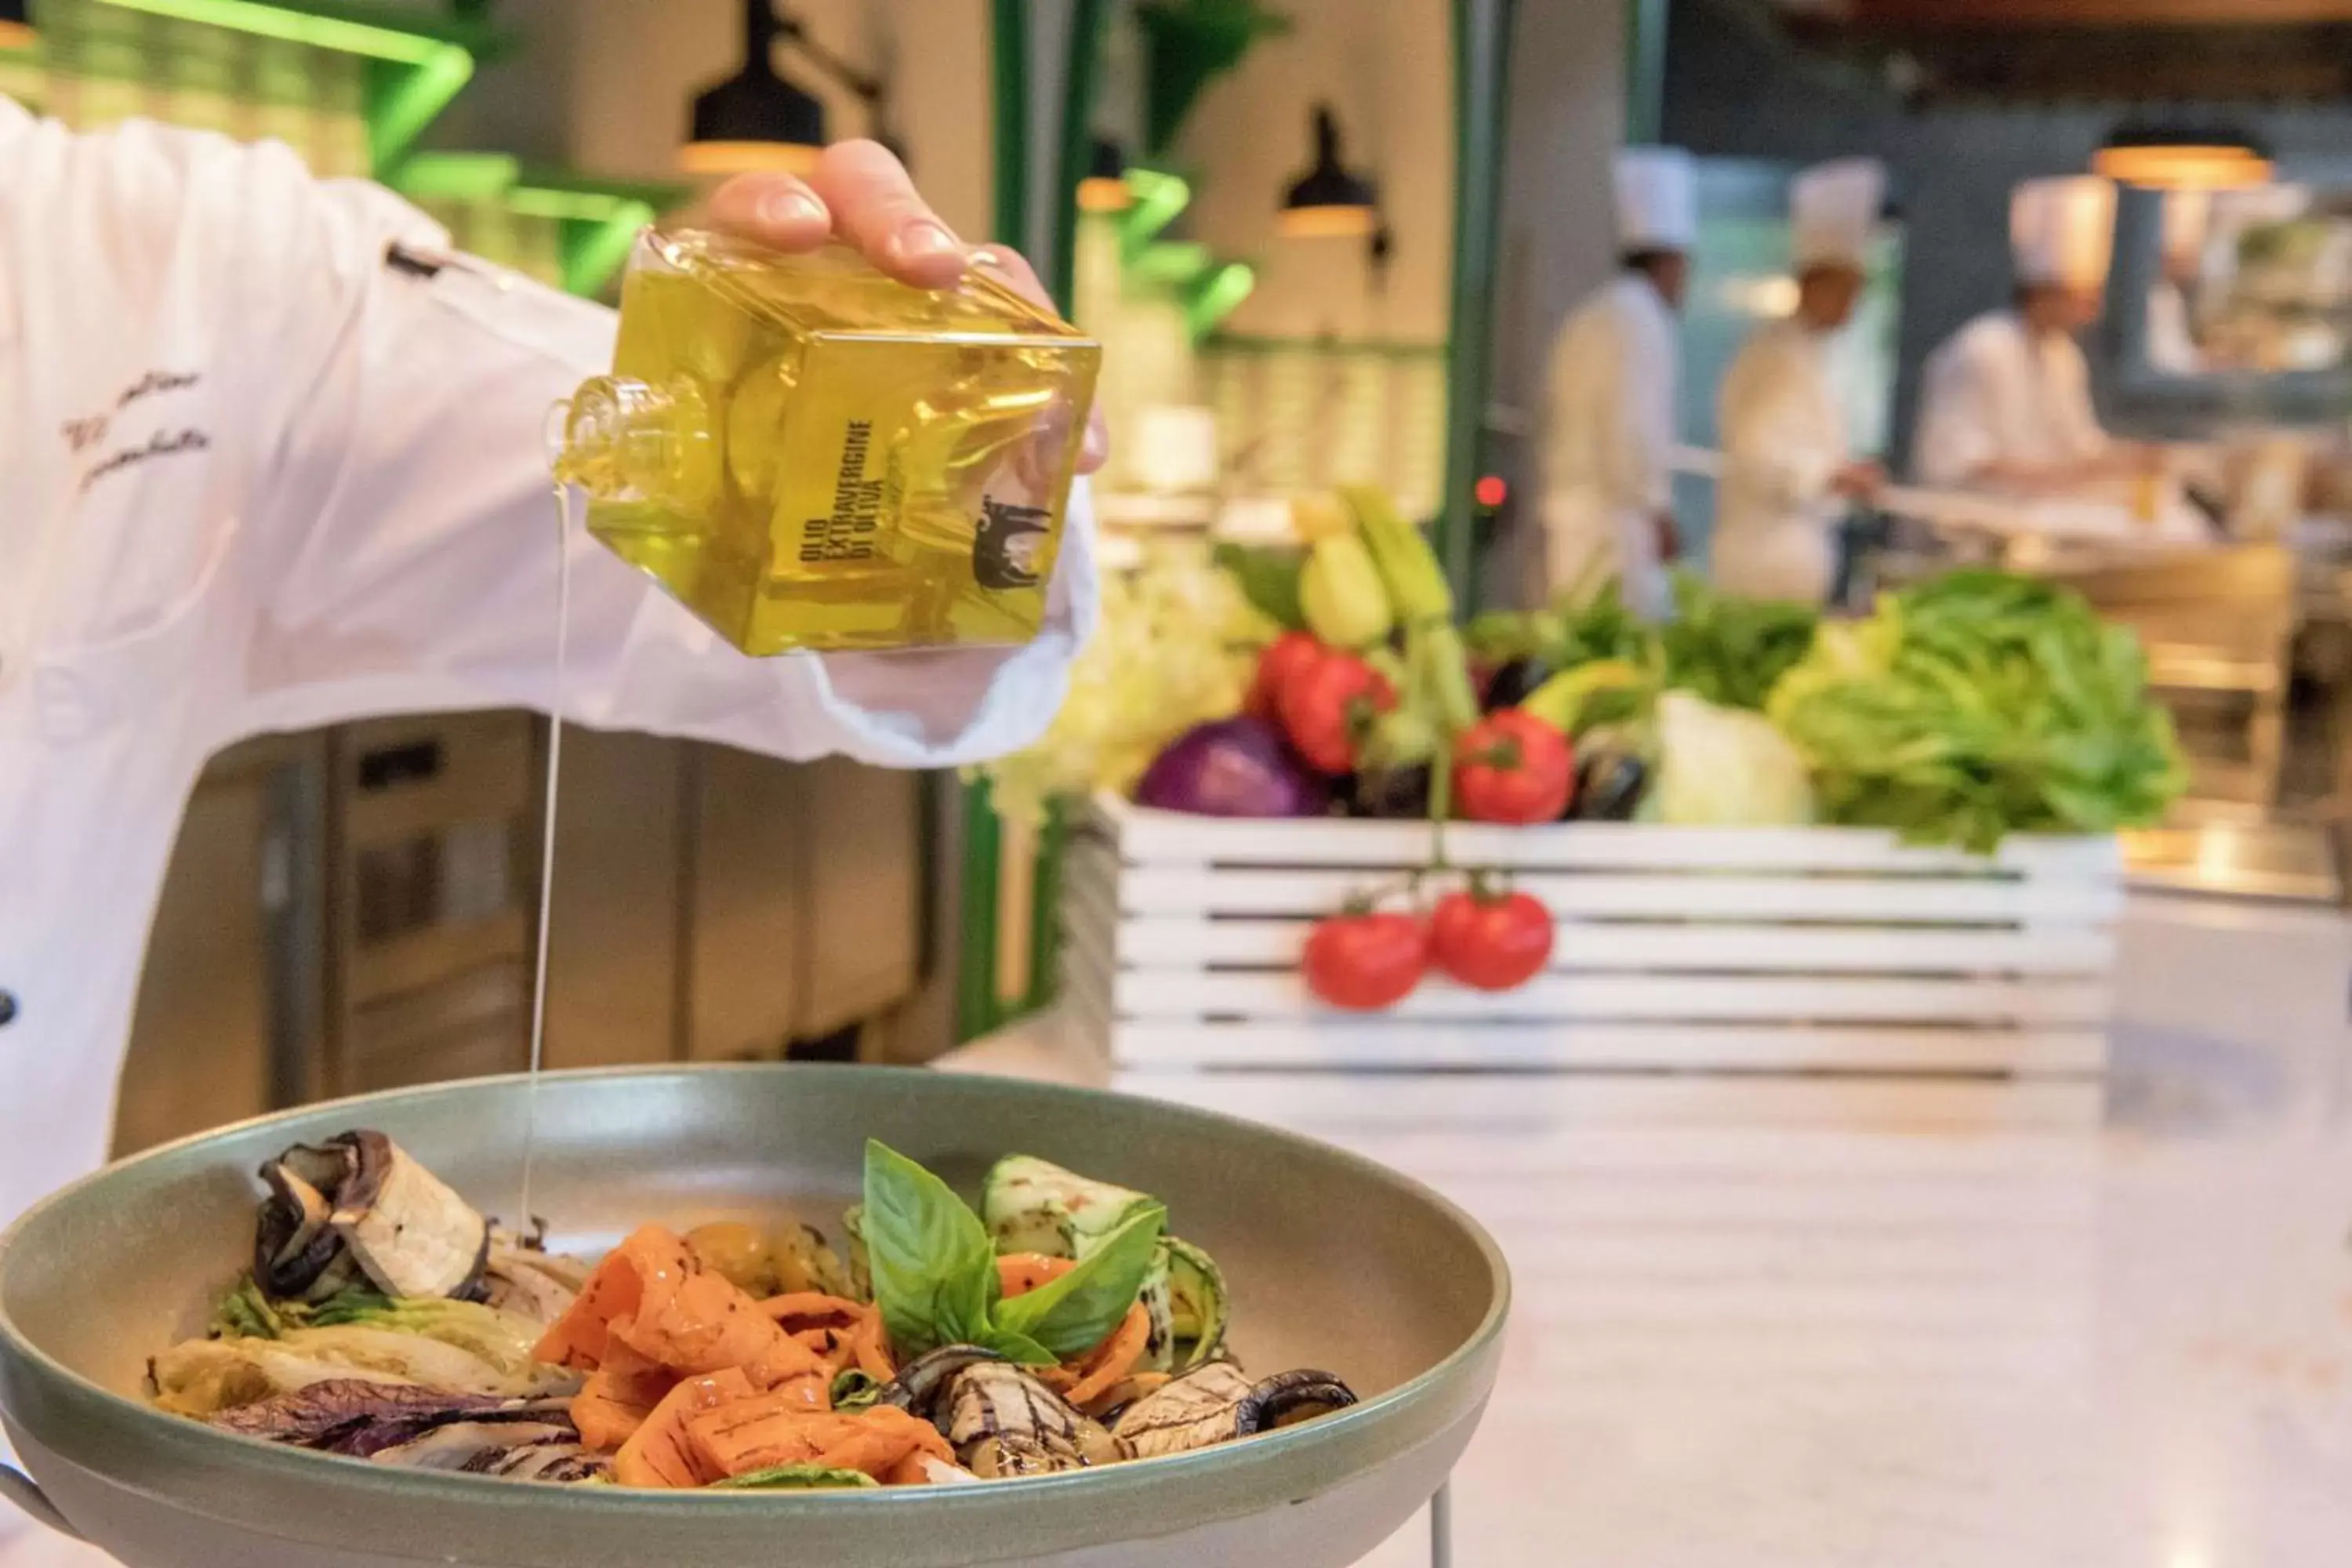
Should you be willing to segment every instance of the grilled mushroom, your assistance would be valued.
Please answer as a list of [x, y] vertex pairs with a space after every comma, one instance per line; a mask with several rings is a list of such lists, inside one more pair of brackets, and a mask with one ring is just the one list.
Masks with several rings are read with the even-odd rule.
[[1038, 1475], [1114, 1462], [1128, 1457], [1123, 1447], [1099, 1424], [1080, 1414], [1029, 1373], [990, 1351], [964, 1345], [942, 1347], [908, 1364], [878, 1398], [930, 1420], [947, 1437], [965, 1467], [982, 1478]]
[[268, 1190], [257, 1227], [255, 1278], [271, 1298], [322, 1300], [362, 1275], [378, 1289], [394, 1297], [479, 1299], [489, 1245], [489, 1224], [430, 1172], [381, 1132], [354, 1130], [319, 1146], [295, 1145], [259, 1173]]
[[1138, 1458], [1180, 1453], [1305, 1421], [1354, 1405], [1354, 1394], [1331, 1373], [1308, 1370], [1286, 1372], [1254, 1384], [1236, 1364], [1214, 1362], [1171, 1382], [1129, 1406], [1115, 1424], [1114, 1434]]

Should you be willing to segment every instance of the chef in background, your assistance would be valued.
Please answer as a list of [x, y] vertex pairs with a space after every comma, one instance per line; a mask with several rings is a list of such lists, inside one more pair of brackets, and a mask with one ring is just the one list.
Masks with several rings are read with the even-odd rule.
[[2210, 225], [2213, 194], [2207, 189], [2189, 189], [2168, 192], [2163, 201], [2161, 275], [2149, 292], [2146, 345], [2150, 364], [2168, 374], [2188, 375], [2206, 367], [2206, 357], [2195, 335], [2190, 299], [2200, 279], [2203, 250]]
[[[1096, 607], [1090, 521], [1079, 493], [1038, 638], [1020, 648], [747, 659], [583, 531], [558, 542], [542, 433], [551, 406], [612, 362], [614, 314], [453, 252], [437, 225], [377, 185], [314, 180], [289, 150], [138, 122], [80, 135], [0, 99], [0, 1224], [104, 1161], [147, 932], [186, 797], [211, 753], [243, 737], [379, 715], [550, 704], [560, 548], [572, 556], [566, 718], [591, 725], [703, 739], [794, 759], [837, 753], [895, 768], [953, 766], [1027, 744], [1051, 720]], [[1013, 254], [968, 250], [926, 205], [895, 156], [871, 142], [830, 146], [810, 179], [746, 175], [713, 196], [712, 221], [785, 250], [809, 250], [835, 233], [903, 282], [943, 288], [982, 264], [1031, 291], [1035, 279]], [[79, 1568], [110, 1561], [0, 1503], [0, 1568]]]
[[1688, 154], [1678, 148], [1642, 147], [1621, 151], [1613, 173], [1620, 271], [1570, 315], [1550, 361], [1542, 509], [1549, 591], [1588, 593], [1614, 579], [1626, 604], [1646, 618], [1663, 618], [1671, 602], [1664, 566], [1680, 552], [1672, 516], [1670, 455], [1675, 437], [1679, 311], [1696, 233], [1696, 170]]
[[1727, 594], [1821, 605], [1832, 590], [1838, 561], [1837, 530], [1850, 502], [1876, 493], [1885, 478], [1876, 463], [1856, 459], [1850, 444], [1845, 411], [1831, 363], [1832, 340], [1851, 321], [1866, 281], [1869, 253], [1884, 205], [1886, 174], [1876, 159], [1849, 158], [1816, 166], [1800, 174], [1791, 186], [1792, 258], [1798, 284], [1797, 306], [1789, 317], [1759, 329], [1736, 355], [1720, 390], [1718, 426], [1726, 458], [1711, 557], [1713, 580]]
[[2012, 305], [1975, 318], [1933, 353], [1926, 366], [1912, 458], [1919, 479], [1929, 487], [1991, 491], [2023, 499], [2065, 499], [2147, 476], [2154, 458], [2147, 449], [2113, 440], [2100, 424], [2091, 397], [2088, 363], [2075, 338], [2099, 318], [2112, 247], [2115, 193], [2106, 181], [2088, 175], [2037, 179], [2019, 186], [2011, 201], [2011, 239], [2016, 281]]

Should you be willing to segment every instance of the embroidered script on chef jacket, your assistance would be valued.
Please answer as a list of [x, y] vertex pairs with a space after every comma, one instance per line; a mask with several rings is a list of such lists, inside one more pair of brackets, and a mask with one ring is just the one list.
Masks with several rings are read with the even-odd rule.
[[[211, 448], [211, 433], [192, 426], [171, 426], [168, 417], [168, 395], [191, 388], [201, 383], [200, 372], [152, 369], [122, 389], [108, 405], [97, 412], [64, 421], [60, 433], [76, 459], [85, 459], [77, 489], [84, 496], [106, 478], [147, 462]], [[135, 408], [163, 416], [143, 439], [116, 445], [118, 424]]]

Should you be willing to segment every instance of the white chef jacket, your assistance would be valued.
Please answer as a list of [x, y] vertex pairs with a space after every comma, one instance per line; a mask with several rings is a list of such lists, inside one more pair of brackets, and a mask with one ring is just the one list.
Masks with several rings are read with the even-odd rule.
[[1671, 595], [1657, 550], [1654, 518], [1671, 505], [1670, 454], [1675, 442], [1679, 329], [1673, 310], [1646, 276], [1627, 269], [1597, 292], [1570, 317], [1555, 344], [1549, 373], [1549, 418], [1545, 452], [1543, 510], [1549, 581], [1553, 591], [1617, 578], [1627, 605], [1653, 619], [1665, 615]]
[[2147, 318], [2147, 353], [2149, 363], [2157, 369], [2169, 374], [2187, 375], [2197, 374], [2203, 369], [2203, 353], [2196, 339], [2188, 297], [2179, 285], [2168, 279], [2160, 280], [2149, 290]]
[[1727, 372], [1719, 394], [1718, 430], [1726, 458], [1711, 553], [1712, 577], [1725, 592], [1748, 596], [1821, 605], [1832, 587], [1836, 561], [1833, 532], [1845, 507], [1830, 487], [1837, 472], [1852, 460], [1846, 417], [1831, 374], [1828, 337], [1792, 319], [1762, 327], [1744, 344]]
[[[185, 797], [208, 755], [243, 736], [371, 715], [549, 704], [557, 574], [543, 429], [551, 405], [611, 361], [612, 314], [469, 259], [431, 261], [446, 236], [379, 187], [313, 181], [289, 151], [141, 124], [79, 137], [0, 100], [0, 1223], [105, 1158], [145, 936]], [[567, 718], [717, 742], [797, 759], [837, 752], [898, 768], [948, 766], [1018, 747], [1048, 722], [1097, 605], [1089, 519], [1082, 495], [1056, 571], [1045, 633], [1019, 650], [748, 659], [584, 533], [574, 536]], [[30, 1527], [0, 1503], [0, 1564], [14, 1568], [104, 1560]]]
[[2086, 463], [2105, 455], [2111, 445], [2092, 405], [2087, 361], [2069, 336], [2031, 333], [2018, 313], [2004, 309], [1975, 319], [1933, 353], [1926, 367], [1912, 460], [1921, 483], [1938, 488], [1968, 487], [1983, 466], [2002, 461], [2053, 466]]

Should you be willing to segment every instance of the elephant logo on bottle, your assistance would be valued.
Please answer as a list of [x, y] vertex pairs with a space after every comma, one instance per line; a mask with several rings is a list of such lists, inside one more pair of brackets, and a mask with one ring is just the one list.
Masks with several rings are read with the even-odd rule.
[[975, 581], [984, 589], [1003, 590], [1035, 586], [1039, 581], [1037, 554], [1050, 532], [1048, 513], [1045, 508], [1008, 503], [983, 497], [973, 545], [972, 563]]

